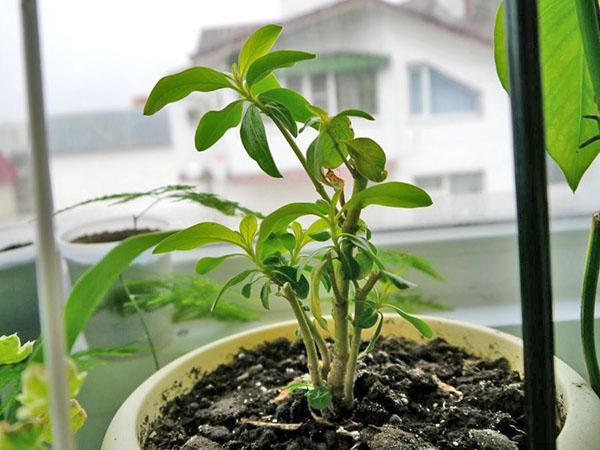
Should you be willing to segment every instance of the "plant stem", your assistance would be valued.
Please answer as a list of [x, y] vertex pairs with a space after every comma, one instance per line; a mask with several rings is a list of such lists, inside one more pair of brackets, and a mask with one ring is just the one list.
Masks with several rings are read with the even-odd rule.
[[577, 14], [584, 52], [586, 59], [595, 97], [596, 109], [596, 113], [600, 113], [600, 14], [597, 0], [575, 0]]
[[596, 352], [594, 327], [595, 323], [594, 313], [597, 287], [600, 268], [600, 212], [597, 212], [593, 215], [588, 244], [582, 292], [581, 315], [581, 334], [584, 357], [590, 380], [590, 384], [598, 396], [600, 396], [600, 370]]
[[143, 313], [137, 302], [134, 295], [130, 291], [122, 275], [120, 275], [120, 279], [126, 294], [133, 305], [135, 309], [139, 319], [142, 326], [143, 331], [148, 342], [149, 348], [150, 349], [156, 371], [160, 370], [160, 367], [155, 347], [148, 328], [143, 316]]
[[362, 339], [362, 328], [356, 325], [357, 319], [363, 312], [364, 303], [368, 295], [375, 285], [381, 276], [381, 272], [377, 271], [372, 273], [362, 287], [356, 291], [355, 298], [355, 324], [353, 327], [352, 341], [350, 347], [350, 353], [345, 375], [344, 386], [344, 401], [346, 405], [351, 406], [354, 402], [354, 397], [353, 393], [356, 368], [360, 346]]
[[283, 295], [289, 302], [299, 325], [303, 342], [306, 350], [307, 358], [307, 364], [313, 387], [321, 386], [321, 378], [319, 372], [319, 364], [315, 342], [311, 333], [310, 326], [305, 314], [289, 283], [285, 283], [282, 289]]
[[319, 195], [327, 202], [331, 202], [331, 199], [325, 190], [322, 184], [317, 180], [309, 169], [307, 162], [302, 152], [296, 143], [293, 137], [288, 130], [283, 127], [277, 120], [273, 119], [273, 121], [292, 149], [314, 186]]
[[321, 373], [323, 378], [326, 379], [331, 367], [329, 350], [325, 341], [319, 330], [313, 321], [311, 321], [306, 317], [306, 313], [303, 311], [310, 328], [312, 336], [316, 343], [317, 348], [321, 356], [321, 360], [322, 368]]

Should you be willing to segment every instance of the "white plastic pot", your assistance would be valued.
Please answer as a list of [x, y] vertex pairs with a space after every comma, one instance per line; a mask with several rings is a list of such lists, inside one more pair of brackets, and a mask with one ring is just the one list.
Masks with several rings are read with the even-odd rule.
[[[230, 362], [241, 348], [254, 348], [262, 343], [280, 338], [295, 339], [296, 322], [290, 321], [279, 324], [263, 327], [223, 339], [187, 354], [169, 364], [145, 381], [125, 402], [114, 417], [105, 435], [101, 450], [141, 450], [140, 441], [146, 437], [149, 424], [159, 417], [161, 408], [167, 401], [191, 389], [197, 378], [194, 374], [198, 368], [203, 372], [210, 372], [220, 364]], [[562, 450], [591, 450], [599, 448], [597, 433], [600, 423], [600, 402], [591, 389], [579, 375], [559, 359], [555, 359], [557, 392], [563, 426], [557, 440], [558, 448]], [[514, 369], [522, 372], [522, 341], [516, 337], [491, 329], [451, 320], [431, 317], [424, 317], [432, 327], [436, 335], [445, 339], [451, 344], [477, 355], [488, 358], [506, 357]], [[419, 342], [424, 340], [411, 325], [396, 316], [386, 316], [382, 334], [389, 336], [402, 336]]]
[[[84, 235], [107, 231], [116, 231], [133, 227], [133, 218], [128, 216], [90, 222], [70, 229], [60, 234], [58, 240], [60, 251], [66, 262], [71, 283], [75, 283], [83, 273], [96, 264], [113, 248], [120, 242], [98, 243], [75, 243], [70, 241]], [[143, 350], [148, 350], [143, 329], [137, 314], [124, 316], [114, 311], [100, 307], [90, 319], [84, 330], [84, 335], [89, 346], [93, 348], [103, 348], [116, 346], [137, 345]], [[171, 272], [170, 255], [154, 255], [150, 249], [139, 256], [123, 274], [124, 280], [150, 279], [163, 276]], [[156, 348], [162, 348], [169, 344], [173, 338], [174, 326], [171, 321], [172, 308], [168, 307], [149, 312], [143, 312], [145, 320]], [[138, 220], [137, 227], [164, 230], [168, 229], [168, 223], [162, 219], [151, 217], [144, 217]]]
[[[35, 245], [33, 244], [21, 248], [0, 252], [0, 335], [18, 333], [22, 340], [38, 339], [40, 332], [38, 310], [37, 288], [35, 264], [36, 252]], [[0, 228], [0, 249], [11, 245], [35, 241], [33, 228], [26, 223]]]

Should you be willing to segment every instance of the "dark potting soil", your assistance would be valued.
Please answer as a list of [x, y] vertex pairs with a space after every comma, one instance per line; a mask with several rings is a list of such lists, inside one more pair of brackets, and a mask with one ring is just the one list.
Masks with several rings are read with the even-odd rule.
[[150, 425], [143, 450], [230, 450], [237, 449], [336, 450], [350, 449], [367, 450], [422, 450], [445, 449], [514, 450], [524, 448], [526, 433], [523, 384], [519, 374], [510, 370], [508, 363], [504, 358], [493, 361], [477, 358], [439, 338], [422, 345], [399, 338], [381, 339], [374, 351], [360, 362], [355, 388], [356, 402], [354, 409], [345, 417], [315, 420], [302, 393], [297, 391], [286, 396], [285, 385], [306, 373], [306, 359], [302, 344], [280, 340], [266, 344], [252, 351], [242, 350], [232, 364], [222, 366], [201, 378], [189, 393], [179, 396], [165, 405], [160, 419]]
[[25, 247], [29, 246], [33, 244], [33, 242], [29, 241], [27, 242], [22, 242], [11, 244], [7, 246], [3, 247], [0, 248], [0, 253]]
[[144, 228], [139, 228], [137, 229], [126, 229], [114, 231], [107, 231], [82, 235], [75, 238], [70, 241], [72, 243], [81, 243], [86, 244], [99, 243], [103, 243], [121, 241], [133, 236], [158, 231], [158, 229]]

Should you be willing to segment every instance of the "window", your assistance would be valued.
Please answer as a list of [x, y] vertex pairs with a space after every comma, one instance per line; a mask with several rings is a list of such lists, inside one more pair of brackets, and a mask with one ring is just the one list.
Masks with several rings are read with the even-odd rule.
[[414, 115], [438, 115], [475, 112], [479, 109], [479, 94], [469, 87], [461, 83], [451, 79], [434, 69], [424, 66], [409, 68], [409, 97], [410, 101], [409, 106], [410, 113]]
[[335, 74], [336, 89], [337, 107], [338, 111], [353, 108], [361, 109], [372, 113], [377, 113], [377, 105], [378, 107], [377, 96], [378, 92], [377, 87], [377, 77], [375, 71], [366, 71], [355, 71], [339, 73]]
[[421, 188], [430, 191], [436, 191], [452, 195], [473, 194], [482, 193], [484, 189], [484, 174], [480, 171], [458, 173], [452, 174], [415, 176], [414, 183]]
[[287, 76], [284, 83], [287, 88], [302, 93], [303, 89], [303, 78], [300, 76]]
[[327, 74], [318, 74], [310, 76], [311, 96], [311, 100], [313, 104], [327, 110], [329, 106], [328, 83]]

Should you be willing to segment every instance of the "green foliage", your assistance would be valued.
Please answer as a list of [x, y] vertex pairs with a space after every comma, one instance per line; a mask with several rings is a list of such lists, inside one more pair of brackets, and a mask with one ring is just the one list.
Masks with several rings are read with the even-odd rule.
[[332, 402], [332, 395], [331, 390], [323, 386], [319, 386], [309, 390], [306, 393], [306, 397], [310, 408], [318, 410], [323, 410], [331, 406]]
[[272, 157], [270, 149], [267, 140], [264, 125], [259, 110], [256, 106], [252, 105], [247, 110], [244, 116], [240, 130], [241, 141], [249, 156], [256, 161], [263, 171], [273, 177], [278, 178], [282, 177]]
[[353, 159], [355, 166], [359, 173], [369, 180], [377, 182], [384, 181], [387, 177], [387, 171], [385, 170], [386, 158], [384, 151], [376, 142], [369, 138], [357, 138], [345, 142], [348, 152]]
[[14, 364], [24, 360], [32, 353], [34, 341], [29, 341], [22, 345], [19, 336], [15, 333], [11, 335], [4, 335], [0, 336], [0, 365], [7, 364]]
[[224, 108], [218, 111], [211, 111], [202, 116], [195, 133], [195, 146], [198, 151], [202, 151], [206, 150], [216, 143], [228, 130], [237, 126], [241, 120], [243, 108], [243, 103], [240, 99], [231, 103]]
[[[598, 103], [600, 92], [594, 93], [594, 83], [600, 84], [599, 62], [595, 74], [591, 73], [578, 23], [577, 6], [582, 1], [539, 0], [539, 19], [542, 83], [547, 151], [560, 167], [571, 189], [576, 190], [584, 173], [600, 152], [600, 141], [592, 142], [580, 149], [582, 144], [599, 134], [599, 121], [586, 119], [586, 115], [596, 116], [600, 113]], [[500, 6], [497, 14], [494, 38], [496, 67], [500, 81], [505, 89], [509, 92], [508, 62], [504, 21], [504, 5]], [[600, 61], [600, 52], [597, 51], [587, 56]], [[594, 20], [593, 13], [588, 19]], [[600, 44], [596, 42], [596, 50]], [[597, 34], [595, 40], [600, 40]]]
[[369, 187], [352, 197], [345, 205], [346, 209], [358, 207], [364, 208], [370, 205], [376, 205], [401, 208], [413, 208], [430, 206], [432, 203], [430, 196], [423, 190], [417, 187], [407, 183], [397, 182], [388, 182]]
[[260, 100], [266, 103], [275, 102], [285, 107], [290, 113], [293, 118], [296, 122], [304, 123], [312, 117], [313, 115], [308, 108], [309, 103], [303, 96], [292, 90], [284, 88], [275, 88], [262, 93], [259, 97]]
[[238, 232], [231, 230], [225, 226], [214, 222], [203, 222], [172, 234], [163, 240], [156, 247], [153, 252], [157, 254], [171, 252], [177, 250], [192, 250], [211, 243], [228, 243], [244, 248], [244, 243], [242, 237]]
[[243, 74], [247, 71], [249, 66], [256, 60], [269, 52], [275, 43], [283, 29], [280, 25], [269, 24], [258, 29], [250, 36], [241, 49], [239, 57], [239, 71]]
[[227, 216], [232, 216], [238, 214], [251, 214], [261, 218], [263, 216], [259, 213], [248, 209], [235, 202], [223, 199], [214, 194], [195, 191], [195, 187], [190, 185], [169, 185], [152, 189], [147, 191], [137, 192], [120, 193], [105, 195], [83, 201], [60, 210], [55, 213], [58, 214], [86, 205], [98, 203], [109, 203], [109, 205], [120, 205], [146, 198], [152, 199], [156, 202], [159, 201], [168, 200], [176, 202], [183, 201], [194, 203], [216, 210]]
[[292, 66], [296, 63], [302, 61], [316, 58], [314, 54], [301, 51], [280, 50], [269, 53], [255, 60], [249, 67], [246, 78], [247, 82], [250, 86], [263, 79], [274, 71], [283, 68]]

